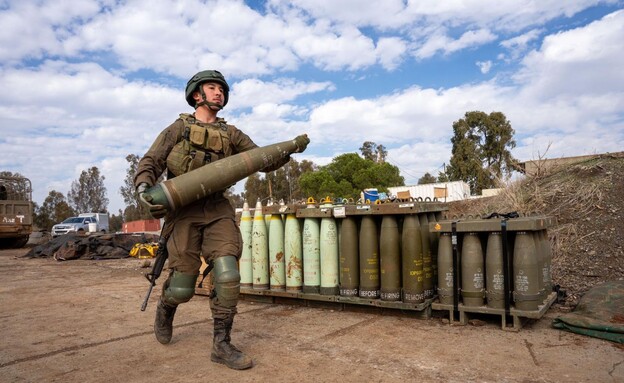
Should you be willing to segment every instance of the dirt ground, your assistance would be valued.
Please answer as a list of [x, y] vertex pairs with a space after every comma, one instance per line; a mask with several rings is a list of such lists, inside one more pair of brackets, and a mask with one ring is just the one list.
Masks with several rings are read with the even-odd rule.
[[140, 260], [132, 258], [107, 260], [79, 260], [59, 262], [49, 258], [19, 258], [29, 250], [0, 250], [0, 382], [292, 382], [405, 382], [624, 382], [624, 348], [610, 342], [553, 329], [551, 320], [562, 313], [553, 306], [542, 319], [529, 322], [517, 332], [501, 330], [501, 318], [482, 318], [481, 325], [449, 325], [445, 314], [435, 311], [430, 318], [417, 318], [397, 312], [363, 312], [241, 301], [235, 322], [232, 342], [254, 358], [255, 366], [250, 370], [238, 371], [210, 362], [212, 328], [207, 296], [198, 295], [180, 307], [174, 323], [174, 337], [171, 345], [161, 345], [155, 340], [152, 329], [156, 300], [160, 292], [160, 283], [155, 288], [146, 311], [141, 313], [140, 307], [148, 286]]

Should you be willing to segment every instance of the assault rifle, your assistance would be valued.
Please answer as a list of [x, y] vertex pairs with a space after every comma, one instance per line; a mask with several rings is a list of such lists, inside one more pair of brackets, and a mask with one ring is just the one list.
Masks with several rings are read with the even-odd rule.
[[156, 284], [156, 280], [160, 277], [165, 263], [168, 257], [168, 252], [166, 246], [167, 236], [161, 235], [159, 239], [158, 246], [156, 253], [155, 261], [151, 272], [144, 275], [150, 283], [150, 285], [141, 307], [141, 311], [145, 311], [150, 296], [153, 288]]

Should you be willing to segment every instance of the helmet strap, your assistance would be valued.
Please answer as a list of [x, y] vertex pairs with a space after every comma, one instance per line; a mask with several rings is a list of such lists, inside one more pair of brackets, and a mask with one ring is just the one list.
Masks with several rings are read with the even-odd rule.
[[219, 110], [223, 109], [223, 106], [217, 103], [210, 102], [206, 101], [202, 101], [198, 103], [197, 103], [195, 107], [195, 109], [197, 109], [201, 106], [205, 105], [209, 108], [213, 107], [218, 109]]
[[223, 106], [219, 104], [207, 101], [205, 93], [203, 90], [203, 83], [198, 86], [200, 94], [202, 98], [202, 102], [196, 103], [195, 108], [196, 109], [205, 104], [208, 108], [215, 107], [219, 110], [223, 109]]

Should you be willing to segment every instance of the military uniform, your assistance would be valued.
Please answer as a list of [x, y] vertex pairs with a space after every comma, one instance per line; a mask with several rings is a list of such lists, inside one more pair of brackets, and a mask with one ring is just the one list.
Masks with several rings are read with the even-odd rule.
[[[172, 335], [173, 318], [178, 305], [190, 300], [193, 296], [201, 262], [200, 256], [214, 262], [214, 291], [211, 295], [210, 305], [215, 325], [213, 349], [210, 359], [237, 370], [252, 367], [251, 360], [230, 344], [230, 333], [240, 290], [240, 277], [236, 261], [240, 258], [242, 250], [242, 239], [235, 221], [235, 212], [228, 199], [220, 191], [172, 212], [167, 212], [165, 219], [166, 223], [162, 234], [168, 236], [167, 245], [171, 273], [165, 282], [157, 308], [155, 324], [156, 339], [163, 344], [169, 343]], [[196, 120], [192, 114], [181, 114], [179, 118], [161, 132], [139, 163], [134, 181], [139, 193], [147, 186], [155, 185], [159, 177], [166, 172], [168, 178], [175, 177], [214, 161], [258, 147], [247, 135], [221, 118], [212, 123], [206, 123]], [[227, 84], [218, 71], [205, 71], [197, 74], [187, 85], [187, 102], [197, 108], [191, 95], [203, 81], [223, 84], [226, 104], [229, 91]], [[262, 171], [274, 171], [289, 161], [288, 157]], [[155, 206], [143, 200], [153, 215]], [[202, 92], [205, 104], [209, 104]]]
[[[134, 181], [135, 186], [143, 182], [153, 186], [161, 174], [166, 171], [169, 179], [207, 163], [215, 161], [228, 156], [258, 147], [247, 135], [233, 125], [229, 125], [220, 117], [216, 123], [203, 123], [195, 120], [192, 115], [182, 114], [179, 119], [163, 130], [139, 163]], [[222, 256], [231, 255], [239, 259], [242, 251], [242, 240], [235, 219], [235, 213], [229, 201], [221, 191], [173, 212], [165, 218], [171, 231], [167, 244], [169, 259], [169, 268], [190, 275], [198, 275], [201, 264], [200, 255], [213, 260]], [[236, 310], [221, 308], [215, 296], [211, 302], [213, 315], [221, 316]], [[183, 161], [184, 153], [180, 154], [179, 148], [188, 145], [189, 161]], [[268, 171], [281, 167], [284, 163], [272, 166]], [[204, 157], [201, 162], [196, 161], [193, 167], [193, 160], [199, 157]], [[177, 152], [177, 158], [172, 159]], [[201, 130], [207, 131], [202, 135]], [[186, 170], [182, 167], [186, 163]]]

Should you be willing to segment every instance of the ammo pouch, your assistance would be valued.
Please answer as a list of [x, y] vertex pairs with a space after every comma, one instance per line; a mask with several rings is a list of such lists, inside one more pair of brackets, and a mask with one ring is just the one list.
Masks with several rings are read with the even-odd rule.
[[182, 138], [173, 148], [167, 158], [167, 167], [174, 176], [178, 176], [200, 167], [206, 164], [231, 155], [230, 140], [227, 125], [222, 120], [212, 124], [199, 125], [192, 115], [186, 114], [181, 114], [180, 118], [184, 123], [184, 132]]

